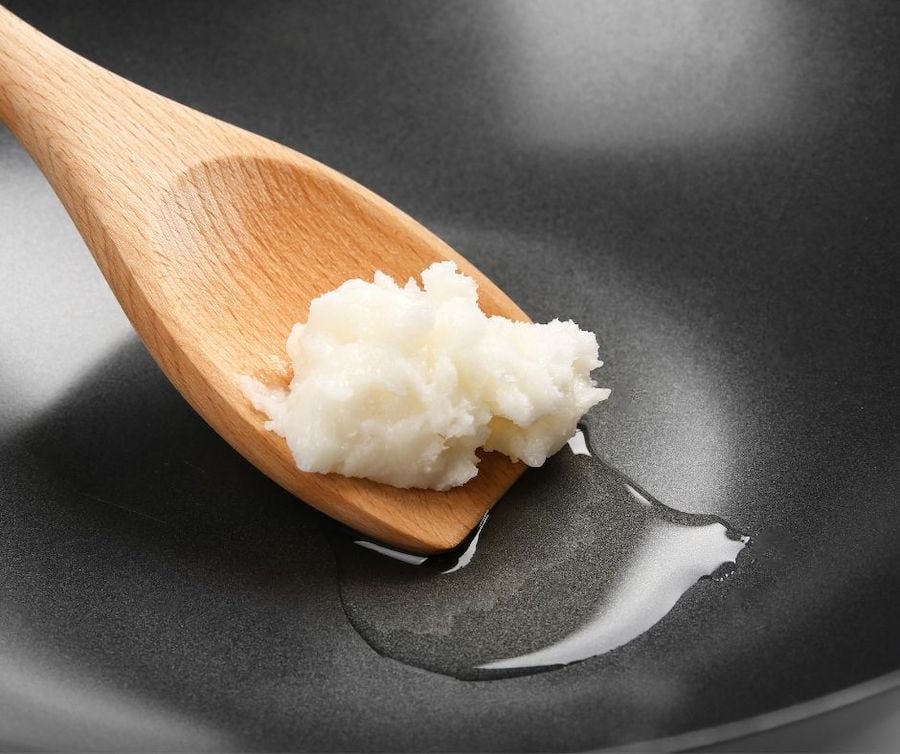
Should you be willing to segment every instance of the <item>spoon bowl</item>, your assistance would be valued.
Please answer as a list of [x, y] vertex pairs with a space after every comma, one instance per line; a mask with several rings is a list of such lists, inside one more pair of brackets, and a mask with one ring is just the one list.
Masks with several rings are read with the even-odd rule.
[[457, 546], [525, 469], [496, 453], [483, 454], [478, 477], [453, 491], [403, 490], [361, 479], [299, 471], [284, 440], [263, 428], [264, 417], [253, 409], [239, 387], [240, 376], [249, 375], [269, 384], [287, 384], [291, 375], [283, 354], [291, 325], [306, 318], [311, 300], [352, 277], [370, 278], [377, 269], [403, 281], [436, 261], [451, 260], [478, 282], [482, 307], [488, 313], [524, 320], [528, 317], [506, 295], [460, 255], [407, 215], [349, 178], [293, 150], [170, 101], [121, 78], [68, 51], [0, 7], [0, 117], [25, 146], [59, 195], [128, 317], [163, 371], [204, 419], [241, 454], [280, 485], [323, 512], [368, 535], [392, 545], [427, 555]]

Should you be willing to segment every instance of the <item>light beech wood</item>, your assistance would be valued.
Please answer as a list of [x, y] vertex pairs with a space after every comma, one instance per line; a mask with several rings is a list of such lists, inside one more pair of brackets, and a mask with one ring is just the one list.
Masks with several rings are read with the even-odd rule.
[[329, 515], [381, 541], [425, 554], [457, 545], [524, 470], [499, 454], [485, 454], [475, 480], [448, 492], [401, 490], [369, 481], [299, 472], [283, 439], [262, 429], [264, 417], [253, 409], [236, 384], [239, 374], [250, 374], [271, 385], [289, 381], [284, 344], [293, 323], [306, 319], [310, 300], [354, 276], [369, 279], [379, 269], [403, 281], [435, 261], [450, 259], [478, 282], [482, 305], [486, 312], [524, 320], [526, 315], [475, 267], [407, 215], [347, 177], [295, 151], [195, 111], [135, 85], [65, 49], [0, 7], [0, 117], [26, 148], [60, 197], [129, 319], [167, 376], [204, 419], [249, 461], [290, 492]]

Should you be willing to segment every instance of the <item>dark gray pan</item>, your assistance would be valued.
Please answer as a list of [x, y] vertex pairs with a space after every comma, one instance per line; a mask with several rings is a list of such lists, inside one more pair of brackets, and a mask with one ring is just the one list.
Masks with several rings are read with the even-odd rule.
[[[347, 172], [426, 223], [489, 274], [536, 318], [570, 317], [599, 334], [612, 398], [587, 418], [595, 442], [607, 459], [673, 508], [718, 515], [755, 538], [730, 580], [701, 582], [651, 631], [617, 651], [560, 670], [496, 681], [461, 681], [380, 656], [353, 630], [341, 603], [332, 537], [324, 520], [261, 477], [211, 432], [166, 382], [134, 337], [51, 191], [8, 133], [0, 133], [0, 736], [8, 748], [419, 750], [585, 749], [627, 746], [679, 748], [705, 745], [854, 700], [858, 683], [894, 684], [900, 663], [900, 560], [898, 342], [900, 7], [887, 3], [438, 3], [16, 2], [9, 8], [84, 55], [168, 96], [291, 145]], [[501, 551], [521, 532], [489, 524], [482, 547]], [[538, 605], [519, 621], [553, 621]]]

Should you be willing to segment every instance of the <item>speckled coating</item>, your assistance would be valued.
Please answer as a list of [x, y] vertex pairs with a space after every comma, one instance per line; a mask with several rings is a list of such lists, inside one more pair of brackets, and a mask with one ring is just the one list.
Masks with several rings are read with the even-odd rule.
[[[898, 358], [900, 13], [894, 3], [744, 3], [635, 5], [494, 3], [118, 3], [9, 0], [10, 9], [82, 54], [164, 94], [288, 144], [344, 171], [413, 214], [477, 264], [537, 320], [568, 316], [599, 335], [611, 398], [587, 417], [594, 441], [608, 459], [670, 506], [720, 515], [758, 540], [726, 588], [703, 582], [654, 630], [617, 652], [559, 671], [493, 682], [464, 682], [378, 656], [347, 622], [338, 593], [335, 558], [320, 517], [262, 478], [206, 427], [166, 382], [134, 337], [59, 204], [7, 131], [0, 134], [0, 741], [9, 748], [225, 750], [568, 750], [622, 745], [735, 720], [834, 691], [900, 668], [900, 505]], [[492, 548], [508, 546], [499, 527], [490, 536]]]

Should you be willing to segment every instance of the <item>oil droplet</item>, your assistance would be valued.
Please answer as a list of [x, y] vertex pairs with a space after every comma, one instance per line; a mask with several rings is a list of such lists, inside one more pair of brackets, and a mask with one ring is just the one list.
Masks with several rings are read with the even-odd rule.
[[592, 454], [588, 447], [584, 432], [580, 429], [576, 429], [576, 431], [566, 444], [574, 455], [584, 455], [591, 456]]
[[594, 455], [582, 429], [569, 442], [569, 448], [551, 458], [543, 468], [528, 472], [464, 543], [452, 553], [430, 558], [406, 554], [356, 537], [334, 536], [344, 610], [357, 631], [380, 653], [409, 664], [465, 679], [488, 679], [549, 669], [609, 652], [633, 640], [663, 619], [699, 579], [719, 572], [724, 563], [733, 563], [748, 541], [714, 516], [683, 513], [661, 504], [638, 485]]
[[725, 526], [714, 523], [694, 527], [679, 525], [660, 519], [649, 525], [644, 539], [617, 583], [586, 624], [555, 643], [527, 654], [481, 664], [479, 668], [492, 670], [563, 665], [608, 652], [628, 642], [648, 630], [666, 615], [688, 589], [702, 577], [711, 574], [723, 564], [734, 561], [745, 542], [728, 538]]
[[332, 524], [333, 530], [342, 532], [345, 537], [349, 537], [354, 544], [366, 549], [376, 552], [393, 560], [413, 566], [423, 566], [437, 570], [444, 574], [452, 573], [468, 565], [474, 556], [477, 548], [481, 532], [491, 514], [486, 513], [476, 527], [460, 545], [452, 550], [432, 556], [426, 556], [418, 555], [362, 538], [353, 530], [336, 523]]

